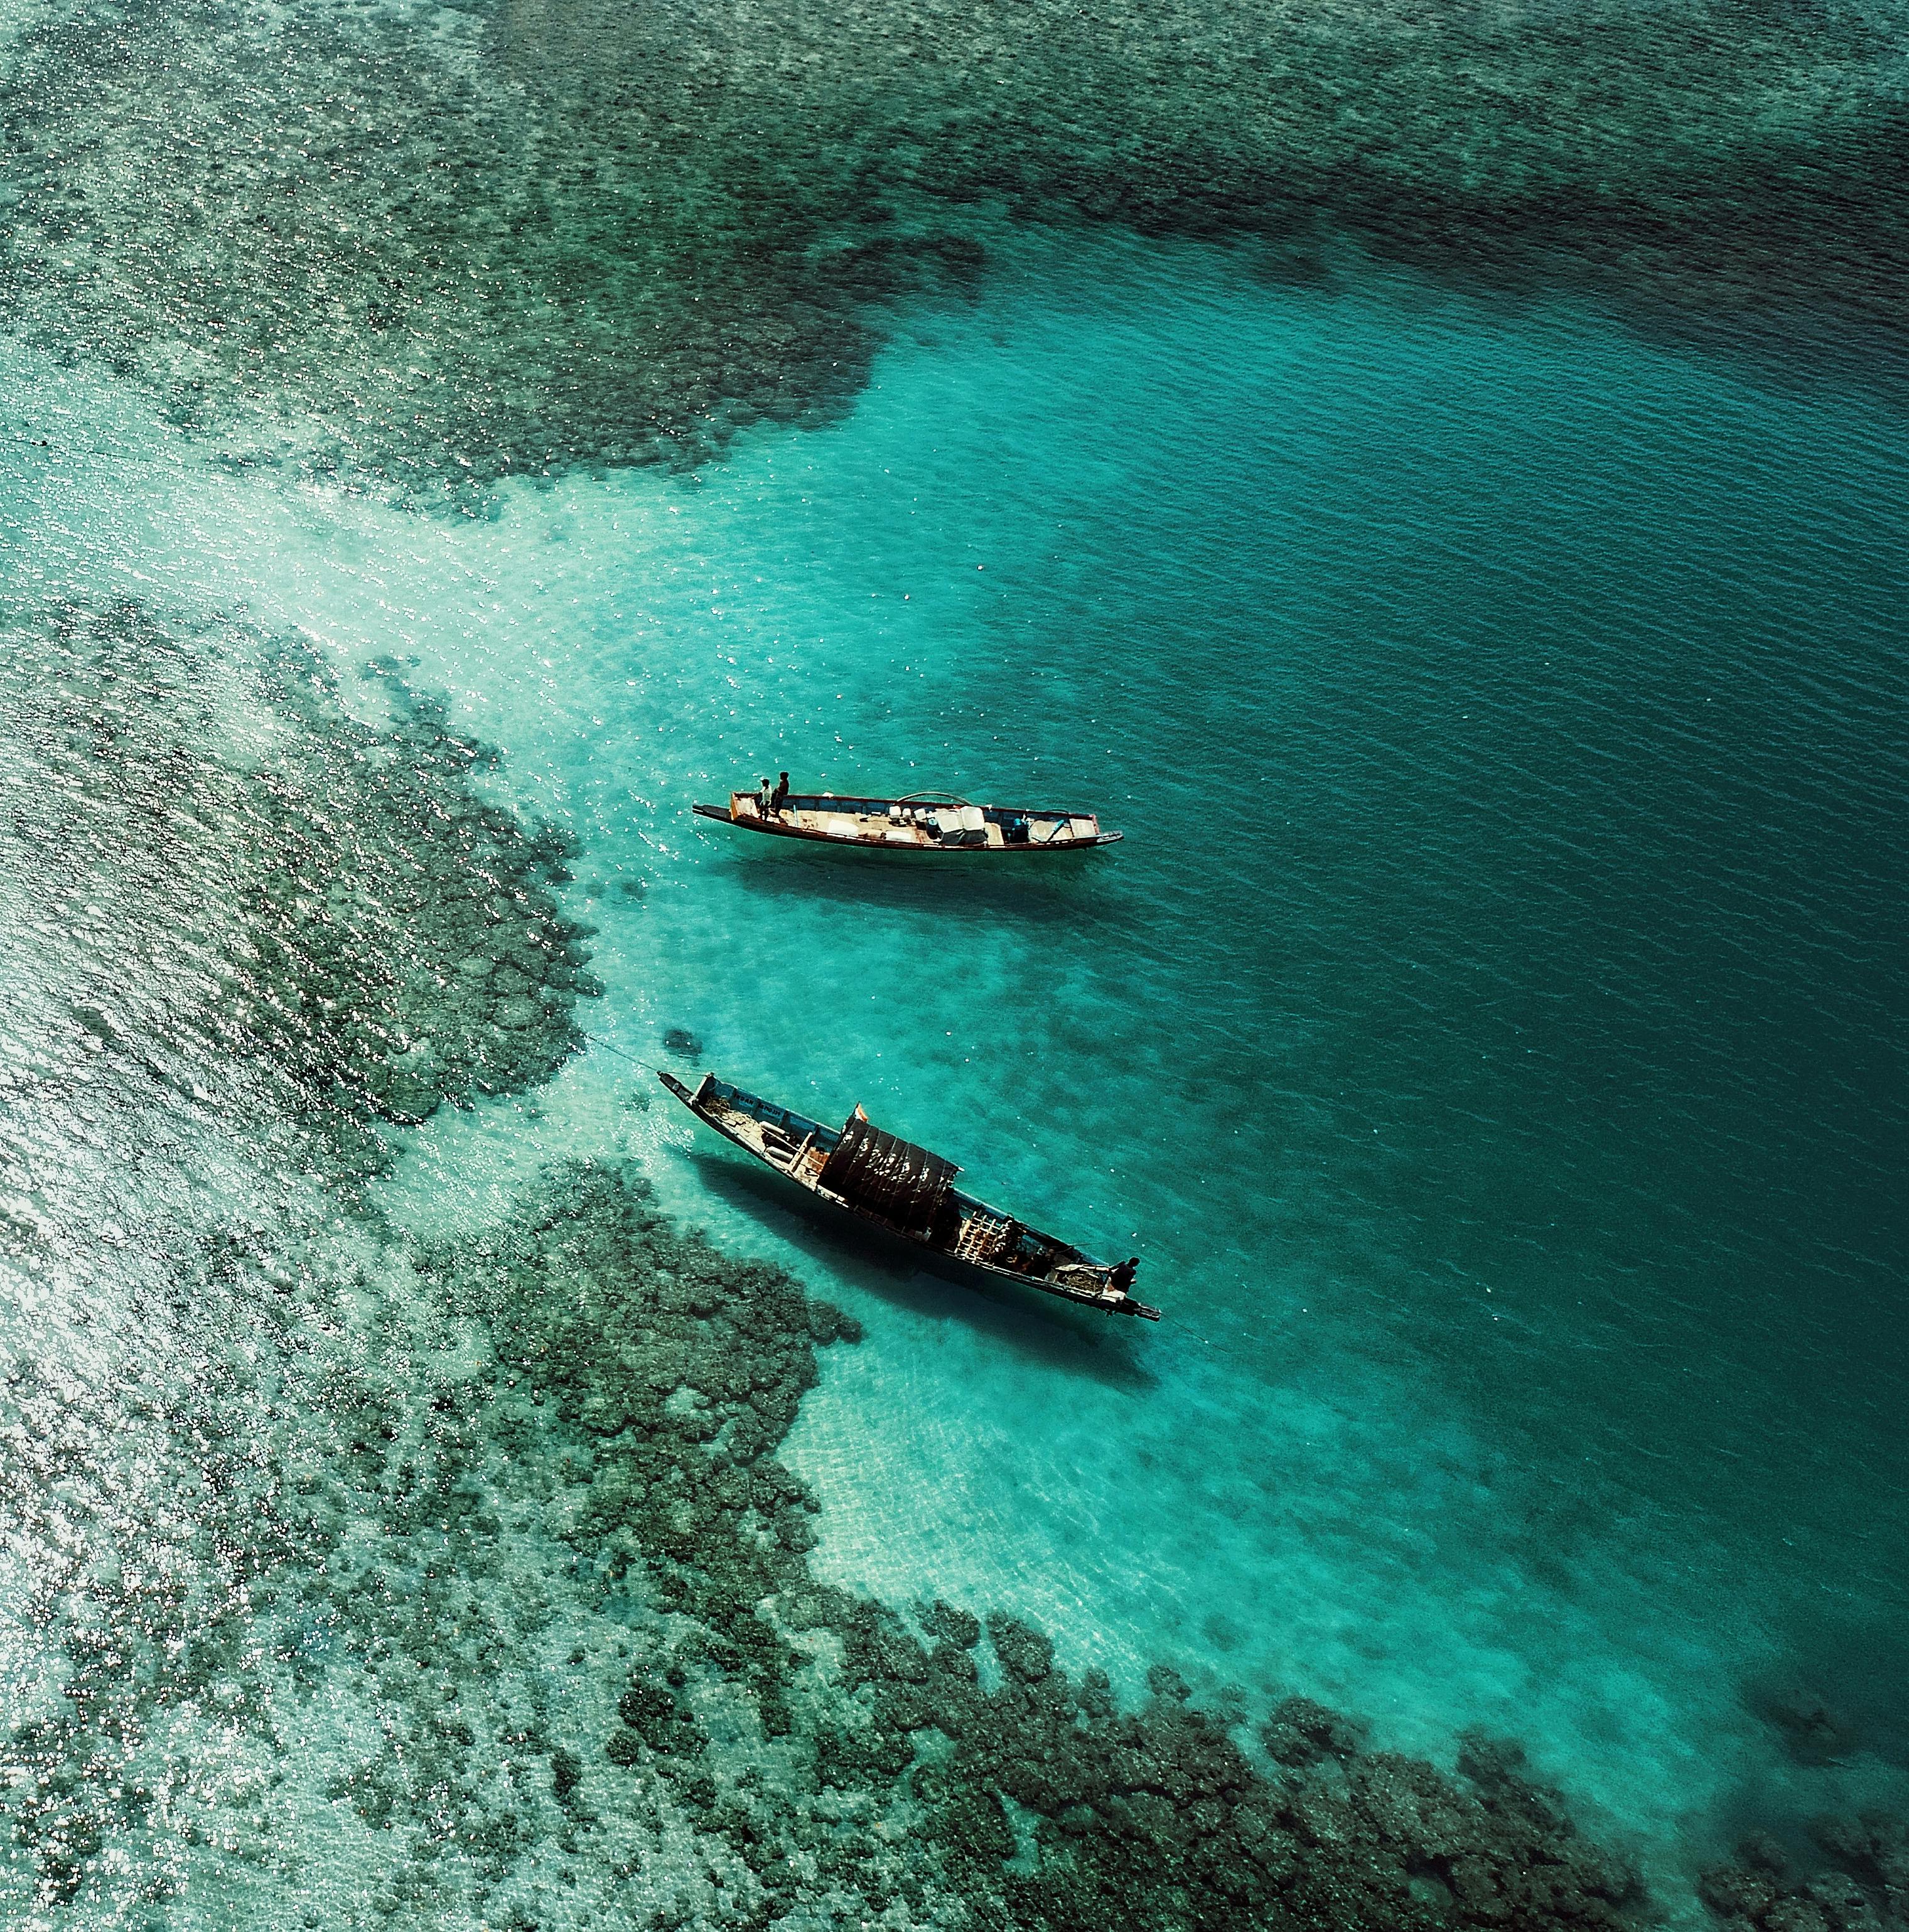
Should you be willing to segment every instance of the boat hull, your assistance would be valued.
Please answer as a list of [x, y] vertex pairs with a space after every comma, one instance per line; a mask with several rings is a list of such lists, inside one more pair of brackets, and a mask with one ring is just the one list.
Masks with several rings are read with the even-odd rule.
[[[811, 1142], [818, 1136], [836, 1138], [830, 1129], [705, 1076], [695, 1090], [666, 1071], [659, 1071], [659, 1079], [696, 1118], [799, 1191], [831, 1208], [974, 1274], [1013, 1282], [1100, 1312], [1160, 1320], [1160, 1312], [1127, 1294], [1080, 1290], [1011, 1268], [992, 1265], [822, 1190], [767, 1156], [763, 1150], [701, 1103], [702, 1096], [712, 1084], [719, 1084], [724, 1092], [764, 1107], [789, 1136], [803, 1130]], [[1082, 1273], [1109, 1271], [1063, 1244], [1056, 1244], [1077, 1258]], [[965, 1196], [956, 1197], [970, 1208], [998, 1216], [998, 1212]]]

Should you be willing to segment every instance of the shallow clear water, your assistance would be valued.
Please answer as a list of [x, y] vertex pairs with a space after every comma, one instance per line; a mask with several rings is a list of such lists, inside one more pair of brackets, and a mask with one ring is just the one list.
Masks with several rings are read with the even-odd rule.
[[[474, 1226], [547, 1157], [634, 1151], [676, 1208], [731, 1248], [779, 1256], [866, 1324], [803, 1407], [789, 1460], [821, 1496], [820, 1571], [898, 1603], [923, 1594], [1025, 1614], [1130, 1689], [1162, 1658], [1203, 1684], [1317, 1694], [1437, 1758], [1473, 1723], [1520, 1736], [1544, 1772], [1667, 1871], [1754, 1821], [1788, 1834], [1814, 1811], [1900, 1795], [1909, 1770], [1909, 1706], [1881, 1664], [1904, 1635], [1903, 1064], [1903, 659], [1909, 512], [1901, 422], [1832, 390], [1776, 392], [1723, 360], [1664, 351], [1562, 306], [1504, 315], [1375, 272], [1295, 286], [1217, 249], [1032, 238], [968, 302], [907, 312], [851, 414], [824, 430], [755, 433], [703, 472], [504, 486], [493, 518], [426, 520], [292, 484], [228, 478], [74, 376], [59, 475], [16, 449], [8, 547], [52, 584], [119, 584], [298, 628], [345, 667], [390, 654], [505, 756], [500, 793], [578, 834], [571, 909], [595, 925], [596, 1049], [541, 1090], [403, 1132], [385, 1203], [415, 1227]], [[677, 1067], [701, 1064], [830, 1119], [852, 1106], [962, 1162], [976, 1190], [1105, 1254], [1138, 1252], [1159, 1327], [1124, 1326], [940, 1278], [804, 1209], [700, 1130], [614, 1048]], [[867, 866], [749, 846], [687, 808], [785, 767], [799, 786], [1090, 805], [1127, 835], [1118, 848], [1035, 874]], [[1815, 1697], [1848, 1714], [1856, 1742], [1829, 1763], [1800, 1762], [1771, 1707]]]

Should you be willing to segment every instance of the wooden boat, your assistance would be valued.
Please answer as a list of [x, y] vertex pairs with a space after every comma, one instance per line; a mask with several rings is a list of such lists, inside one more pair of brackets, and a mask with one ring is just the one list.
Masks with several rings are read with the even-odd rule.
[[1109, 1312], [1159, 1320], [1160, 1312], [1134, 1299], [1130, 1292], [1138, 1260], [1110, 1266], [968, 1196], [952, 1185], [959, 1168], [938, 1155], [872, 1126], [859, 1106], [840, 1130], [833, 1130], [705, 1072], [694, 1090], [665, 1070], [659, 1078], [696, 1116], [749, 1154], [824, 1202], [981, 1272], [1022, 1282], [1051, 1294]]
[[843, 847], [909, 854], [1048, 854], [1079, 851], [1119, 842], [1121, 832], [1101, 830], [1097, 815], [1055, 808], [978, 806], [947, 792], [920, 792], [897, 799], [790, 794], [779, 809], [767, 810], [758, 792], [733, 792], [727, 805], [696, 803], [694, 813], [757, 832]]

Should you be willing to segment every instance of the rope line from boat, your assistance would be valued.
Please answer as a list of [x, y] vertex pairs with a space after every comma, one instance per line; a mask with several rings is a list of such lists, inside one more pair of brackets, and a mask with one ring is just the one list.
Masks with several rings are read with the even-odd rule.
[[585, 1034], [584, 1037], [594, 1046], [599, 1046], [646, 1070], [660, 1074], [664, 1070], [617, 1045], [602, 1036]]

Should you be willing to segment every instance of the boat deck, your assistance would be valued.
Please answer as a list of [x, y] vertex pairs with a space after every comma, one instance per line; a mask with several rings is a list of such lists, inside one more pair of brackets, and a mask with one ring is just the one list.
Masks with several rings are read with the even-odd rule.
[[782, 1172], [812, 1185], [837, 1137], [836, 1131], [755, 1098], [731, 1091], [714, 1082], [701, 1101], [699, 1110], [744, 1148]]
[[912, 851], [1057, 850], [1115, 842], [1121, 835], [1103, 831], [1095, 815], [1064, 811], [982, 807], [947, 802], [792, 794], [779, 810], [766, 810], [757, 794], [732, 793], [727, 808], [698, 805], [696, 812], [755, 831], [842, 844]]

